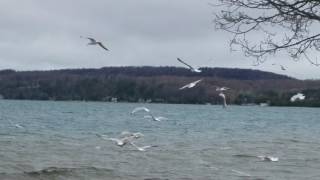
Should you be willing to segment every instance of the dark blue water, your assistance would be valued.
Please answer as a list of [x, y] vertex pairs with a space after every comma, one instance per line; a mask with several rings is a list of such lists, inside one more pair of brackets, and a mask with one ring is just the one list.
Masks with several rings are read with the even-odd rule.
[[[239, 106], [230, 106], [225, 110], [221, 106], [199, 105], [136, 104], [122, 103], [67, 102], [30, 101], [10, 101], [2, 100], [0, 104], [0, 179], [72, 179], [176, 179], [180, 180], [191, 179], [199, 180], [218, 179], [266, 179], [283, 180], [320, 179], [320, 109], [312, 108], [302, 108]], [[137, 151], [132, 145], [118, 147], [113, 142], [100, 139], [96, 134], [105, 134], [111, 137], [117, 137], [122, 131], [141, 132], [146, 136], [135, 141], [139, 145], [159, 145], [144, 152]], [[143, 118], [143, 113], [130, 115], [131, 110], [139, 106], [146, 106], [157, 116], [166, 116], [168, 120], [160, 122], [156, 122]], [[266, 162], [255, 156], [266, 155], [279, 157], [279, 162]], [[24, 127], [16, 127], [16, 123]]]

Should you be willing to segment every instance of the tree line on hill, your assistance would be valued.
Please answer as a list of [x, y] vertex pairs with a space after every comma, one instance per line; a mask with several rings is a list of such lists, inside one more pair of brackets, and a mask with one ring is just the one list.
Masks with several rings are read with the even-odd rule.
[[[220, 104], [221, 100], [218, 94], [215, 90], [216, 86], [226, 86], [232, 89], [226, 93], [228, 104], [250, 104], [269, 103], [270, 105], [285, 106], [320, 106], [320, 81], [307, 80], [303, 81], [277, 74], [255, 70], [243, 69], [211, 68], [203, 68], [201, 73], [192, 73], [185, 68], [169, 67], [105, 67], [98, 69], [73, 69], [46, 71], [25, 71], [17, 72], [13, 70], [4, 70], [0, 71], [0, 94], [5, 99], [55, 100], [101, 101], [109, 101], [116, 98], [118, 101], [129, 102], [154, 102], [163, 103]], [[306, 95], [306, 100], [293, 103], [289, 101], [290, 97], [299, 91]], [[199, 85], [191, 89], [179, 90], [180, 87], [184, 85], [200, 78], [204, 79]]]

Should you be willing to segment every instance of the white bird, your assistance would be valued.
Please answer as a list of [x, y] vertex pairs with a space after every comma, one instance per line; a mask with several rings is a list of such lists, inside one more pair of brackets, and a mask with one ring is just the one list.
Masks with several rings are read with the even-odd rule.
[[133, 142], [129, 143], [134, 146], [134, 147], [140, 151], [145, 151], [150, 148], [155, 147], [159, 147], [155, 145], [144, 146], [140, 147], [133, 143]]
[[133, 114], [140, 111], [150, 112], [151, 111], [147, 108], [145, 107], [138, 107], [136, 108], [130, 113]]
[[154, 116], [150, 111], [148, 108], [144, 107], [138, 107], [136, 108], [130, 113], [133, 114], [139, 111], [144, 111], [148, 113], [149, 115], [144, 116], [144, 118], [151, 118], [152, 120], [160, 122], [162, 120], [167, 119], [167, 118], [159, 116], [159, 117]]
[[151, 114], [149, 115], [144, 116], [144, 118], [150, 118], [155, 121], [158, 121], [159, 122], [163, 120], [167, 120], [167, 118], [165, 117], [160, 116], [156, 117]]
[[20, 129], [24, 129], [25, 128], [21, 125], [17, 123], [13, 123], [10, 119], [8, 119], [9, 123], [16, 128]]
[[256, 156], [259, 158], [263, 161], [268, 161], [275, 162], [279, 161], [279, 158], [278, 157], [268, 156]]
[[226, 98], [224, 93], [220, 92], [219, 95], [222, 99], [223, 101], [223, 108], [226, 108], [227, 104], [226, 103]]
[[21, 129], [25, 128], [23, 126], [19, 124], [17, 124], [13, 125], [17, 128]]
[[290, 98], [291, 103], [292, 102], [295, 102], [297, 100], [304, 100], [305, 99], [305, 95], [301, 93], [298, 93], [296, 94]]
[[226, 87], [216, 87], [216, 91], [222, 92], [223, 91], [230, 90], [230, 88]]
[[186, 86], [184, 86], [178, 89], [180, 89], [181, 90], [187, 88], [191, 88], [195, 87], [198, 83], [202, 81], [202, 79], [198, 79], [200, 80], [195, 81], [185, 85]]
[[84, 37], [80, 36], [81, 38], [85, 38], [91, 41], [86, 45], [97, 45], [104, 49], [104, 50], [109, 51], [109, 49], [105, 47], [102, 43], [102, 42], [97, 41], [93, 38], [89, 37]]
[[198, 68], [195, 68], [183, 61], [179, 58], [177, 58], [177, 60], [188, 67], [189, 67], [189, 68], [191, 71], [192, 72], [200, 73], [202, 71]]
[[97, 136], [105, 140], [109, 140], [115, 142], [116, 144], [117, 145], [121, 147], [122, 147], [127, 144], [132, 142], [134, 139], [138, 139], [138, 138], [142, 137], [141, 134], [142, 133], [134, 133], [134, 134], [126, 136], [122, 138], [109, 138], [108, 136], [104, 135], [97, 134]]

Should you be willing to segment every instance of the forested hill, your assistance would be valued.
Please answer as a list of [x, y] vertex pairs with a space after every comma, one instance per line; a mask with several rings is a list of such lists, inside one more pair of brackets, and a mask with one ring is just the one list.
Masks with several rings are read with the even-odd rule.
[[17, 72], [13, 70], [4, 70], [0, 71], [0, 76], [13, 75], [35, 75], [44, 76], [62, 74], [76, 75], [97, 76], [113, 76], [117, 75], [150, 77], [155, 76], [177, 76], [196, 77], [194, 76], [203, 77], [211, 77], [227, 79], [244, 80], [255, 80], [286, 79], [293, 79], [293, 78], [283, 75], [257, 70], [248, 69], [228, 68], [201, 68], [202, 72], [200, 73], [193, 73], [189, 70], [185, 68], [175, 67], [153, 67], [149, 66], [137, 67], [127, 66], [129, 67], [105, 67], [98, 69], [66, 69], [62, 70], [42, 71], [23, 71]]
[[[291, 105], [314, 106], [320, 106], [320, 81], [303, 81], [277, 74], [255, 70], [243, 69], [211, 68], [202, 68], [202, 73], [192, 73], [187, 68], [169, 67], [105, 67], [98, 69], [72, 69], [45, 71], [24, 71], [4, 70], [0, 71], [0, 97], [7, 99], [59, 100], [109, 101], [113, 99], [126, 102], [145, 102], [178, 103], [193, 103], [202, 104], [206, 103], [219, 104], [221, 100], [216, 91], [216, 86], [226, 86], [232, 89], [226, 92], [228, 103], [237, 104], [244, 104], [268, 102], [272, 105]], [[305, 94], [307, 98], [301, 103], [289, 103], [290, 96], [300, 91]], [[202, 80], [195, 88], [180, 90], [178, 89], [184, 85], [201, 78]]]

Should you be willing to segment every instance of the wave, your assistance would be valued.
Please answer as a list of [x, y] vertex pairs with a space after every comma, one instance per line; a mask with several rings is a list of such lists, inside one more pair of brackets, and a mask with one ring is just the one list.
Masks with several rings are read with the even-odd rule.
[[257, 158], [257, 156], [245, 154], [236, 154], [231, 156], [242, 158]]
[[115, 175], [114, 171], [110, 169], [93, 167], [48, 167], [43, 169], [34, 171], [30, 171], [19, 173], [10, 174], [6, 173], [1, 173], [0, 175], [0, 179], [17, 180], [21, 179], [26, 180], [32, 179], [33, 180], [44, 179], [48, 180], [61, 179], [61, 180], [68, 179], [100, 179], [107, 178], [114, 179], [118, 177]]

